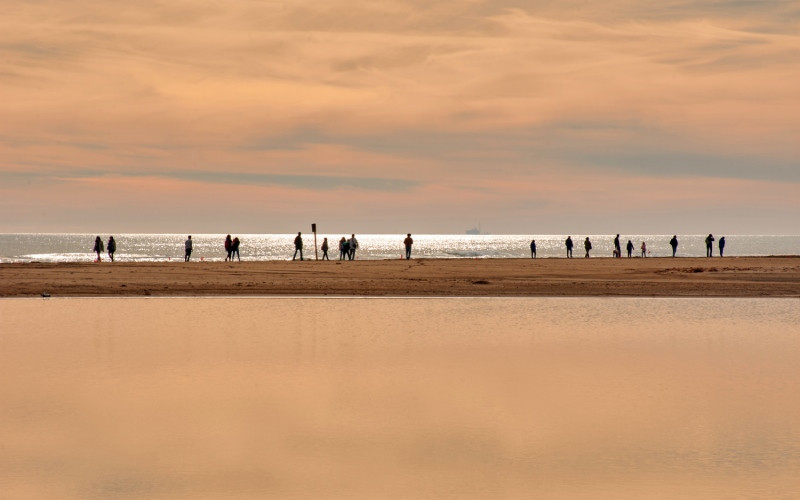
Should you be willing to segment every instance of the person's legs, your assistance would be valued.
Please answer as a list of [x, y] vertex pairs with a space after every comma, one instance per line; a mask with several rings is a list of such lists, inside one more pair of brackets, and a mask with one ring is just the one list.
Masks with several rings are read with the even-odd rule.
[[[297, 254], [300, 249], [297, 247], [296, 246], [295, 252], [293, 256], [293, 259], [291, 260], [296, 260], [296, 258]], [[302, 257], [302, 254], [301, 255]]]
[[411, 251], [411, 247], [406, 247], [406, 259], [408, 260], [410, 259]]

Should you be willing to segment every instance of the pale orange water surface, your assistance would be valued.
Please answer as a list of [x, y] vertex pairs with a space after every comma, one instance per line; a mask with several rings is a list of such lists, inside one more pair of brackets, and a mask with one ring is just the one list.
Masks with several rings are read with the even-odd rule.
[[149, 299], [0, 299], [0, 497], [13, 499], [332, 498], [797, 498], [800, 486], [800, 302], [793, 299], [491, 299], [153, 298]]

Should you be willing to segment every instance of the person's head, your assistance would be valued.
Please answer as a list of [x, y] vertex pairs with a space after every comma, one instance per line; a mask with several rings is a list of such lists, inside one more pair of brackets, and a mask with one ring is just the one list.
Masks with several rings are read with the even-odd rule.
[[356, 236], [353, 234], [351, 234], [351, 237], [353, 238]]
[[301, 232], [298, 232], [298, 236], [301, 236]]
[[618, 234], [616, 236], [618, 239], [620, 235]]
[[407, 237], [411, 237], [411, 233], [409, 233], [408, 232]]
[[190, 235], [189, 234], [188, 239], [191, 239], [193, 237]]

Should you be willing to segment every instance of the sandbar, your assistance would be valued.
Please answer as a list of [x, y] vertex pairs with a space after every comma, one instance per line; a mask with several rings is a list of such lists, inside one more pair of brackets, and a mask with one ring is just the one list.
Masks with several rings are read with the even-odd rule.
[[800, 256], [777, 256], [771, 257], [682, 258], [614, 258], [480, 259], [440, 259], [323, 261], [161, 262], [12, 263], [0, 265], [0, 297], [62, 296], [66, 297], [167, 296], [363, 296], [473, 297], [600, 296], [657, 297], [800, 297]]

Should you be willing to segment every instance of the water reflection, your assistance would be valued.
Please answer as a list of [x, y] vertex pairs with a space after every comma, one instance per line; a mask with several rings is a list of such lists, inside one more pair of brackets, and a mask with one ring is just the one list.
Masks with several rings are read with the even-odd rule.
[[800, 351], [800, 311], [797, 300], [597, 299], [114, 299], [0, 300], [0, 490], [10, 498], [336, 498], [437, 497], [646, 498], [792, 497], [800, 484], [795, 478], [800, 462], [800, 374], [796, 368]]

